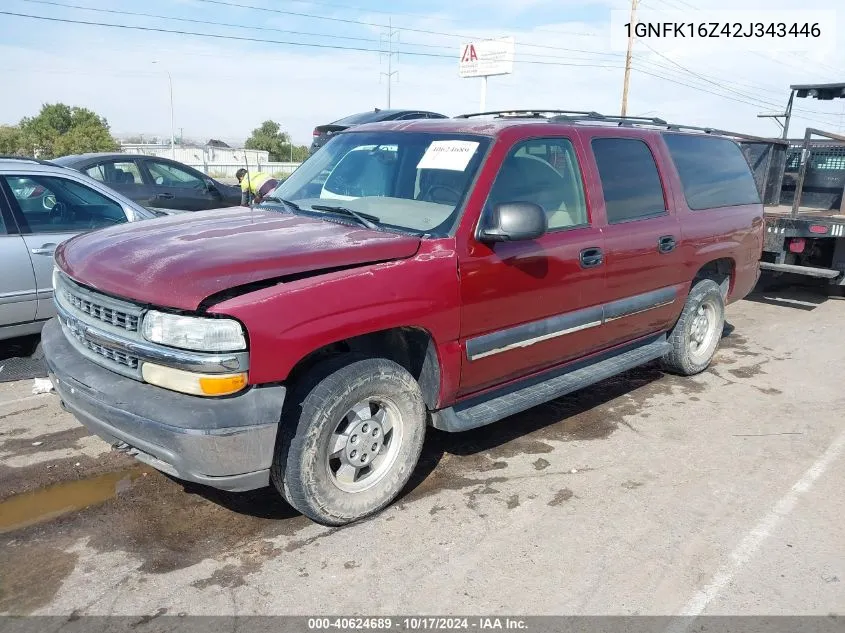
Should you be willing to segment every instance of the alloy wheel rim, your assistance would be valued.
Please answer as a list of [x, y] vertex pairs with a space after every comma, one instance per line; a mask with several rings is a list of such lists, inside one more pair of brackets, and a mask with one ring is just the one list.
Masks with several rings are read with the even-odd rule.
[[705, 299], [697, 309], [691, 322], [689, 334], [689, 352], [695, 362], [700, 363], [708, 360], [717, 342], [718, 311], [714, 301]]
[[388, 399], [371, 397], [358, 402], [342, 417], [328, 439], [326, 454], [326, 467], [332, 483], [342, 491], [353, 493], [361, 492], [375, 485], [385, 477], [395, 462], [401, 445], [404, 428], [398, 407]]

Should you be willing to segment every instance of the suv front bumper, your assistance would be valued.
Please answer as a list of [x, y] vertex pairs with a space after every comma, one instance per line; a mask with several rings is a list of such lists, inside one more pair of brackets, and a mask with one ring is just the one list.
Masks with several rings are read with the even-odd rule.
[[65, 408], [79, 419], [91, 432], [157, 469], [180, 479], [232, 491], [245, 491], [269, 485], [269, 473], [286, 390], [280, 385], [253, 387], [240, 394], [222, 398], [205, 398], [178, 393], [121, 376], [100, 366], [83, 356], [67, 340], [57, 319], [52, 319], [43, 327], [42, 342], [51, 380]]

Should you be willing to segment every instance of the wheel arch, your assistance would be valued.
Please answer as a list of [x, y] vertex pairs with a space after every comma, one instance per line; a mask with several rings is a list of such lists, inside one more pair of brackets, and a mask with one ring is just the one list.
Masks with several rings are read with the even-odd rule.
[[691, 288], [699, 281], [703, 279], [710, 279], [717, 283], [720, 287], [723, 299], [726, 303], [730, 294], [733, 290], [735, 278], [736, 267], [736, 263], [734, 259], [730, 257], [722, 257], [708, 261], [701, 266], [696, 273], [692, 281]]
[[294, 384], [318, 364], [326, 360], [345, 354], [359, 354], [371, 357], [381, 357], [394, 361], [408, 371], [418, 383], [426, 406], [430, 409], [437, 408], [441, 391], [441, 363], [434, 338], [428, 330], [415, 326], [404, 326], [386, 329], [339, 340], [326, 344], [311, 352], [296, 363], [289, 374], [287, 381]]

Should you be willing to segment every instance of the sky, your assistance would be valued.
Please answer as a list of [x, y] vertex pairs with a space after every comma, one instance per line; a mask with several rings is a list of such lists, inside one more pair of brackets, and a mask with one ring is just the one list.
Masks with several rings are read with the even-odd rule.
[[[516, 42], [513, 74], [488, 78], [487, 109], [547, 108], [619, 113], [625, 56], [620, 20], [611, 21], [612, 11], [630, 10], [630, 0], [340, 0], [3, 0], [0, 11], [52, 18], [52, 21], [0, 14], [0, 52], [6, 68], [6, 89], [0, 104], [0, 124], [11, 124], [36, 113], [44, 102], [88, 107], [107, 119], [114, 135], [170, 136], [169, 76], [172, 82], [175, 135], [202, 141], [212, 138], [241, 142], [264, 120], [273, 119], [299, 143], [310, 144], [312, 128], [356, 112], [388, 107], [388, 70], [397, 71], [390, 84], [391, 107], [433, 110], [448, 115], [479, 111], [480, 78], [460, 79], [458, 66], [462, 43], [478, 38], [513, 36]], [[761, 135], [779, 135], [776, 122], [756, 115], [784, 110], [791, 83], [845, 82], [845, 15], [837, 21], [828, 0], [639, 0], [639, 17], [650, 21], [709, 20], [736, 9], [761, 21], [783, 17], [782, 8], [795, 20], [816, 19], [822, 9], [821, 38], [808, 38], [803, 50], [766, 49], [737, 42], [642, 38], [635, 42], [627, 114]], [[845, 132], [845, 99], [828, 102], [797, 99], [790, 136], [801, 136], [806, 126]], [[154, 30], [122, 29], [67, 21], [136, 26]]]

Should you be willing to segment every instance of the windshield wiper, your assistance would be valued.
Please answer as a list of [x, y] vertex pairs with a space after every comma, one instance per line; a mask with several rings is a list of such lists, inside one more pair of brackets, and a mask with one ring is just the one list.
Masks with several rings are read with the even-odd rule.
[[362, 225], [370, 229], [378, 229], [379, 227], [376, 223], [381, 221], [378, 217], [367, 214], [359, 213], [348, 208], [340, 206], [322, 205], [311, 205], [311, 210], [330, 212], [348, 216], [353, 218], [356, 220]]
[[273, 196], [267, 196], [262, 199], [262, 203], [266, 201], [280, 203], [289, 207], [295, 211], [299, 212], [303, 211], [299, 205], [292, 201], [285, 199]]

